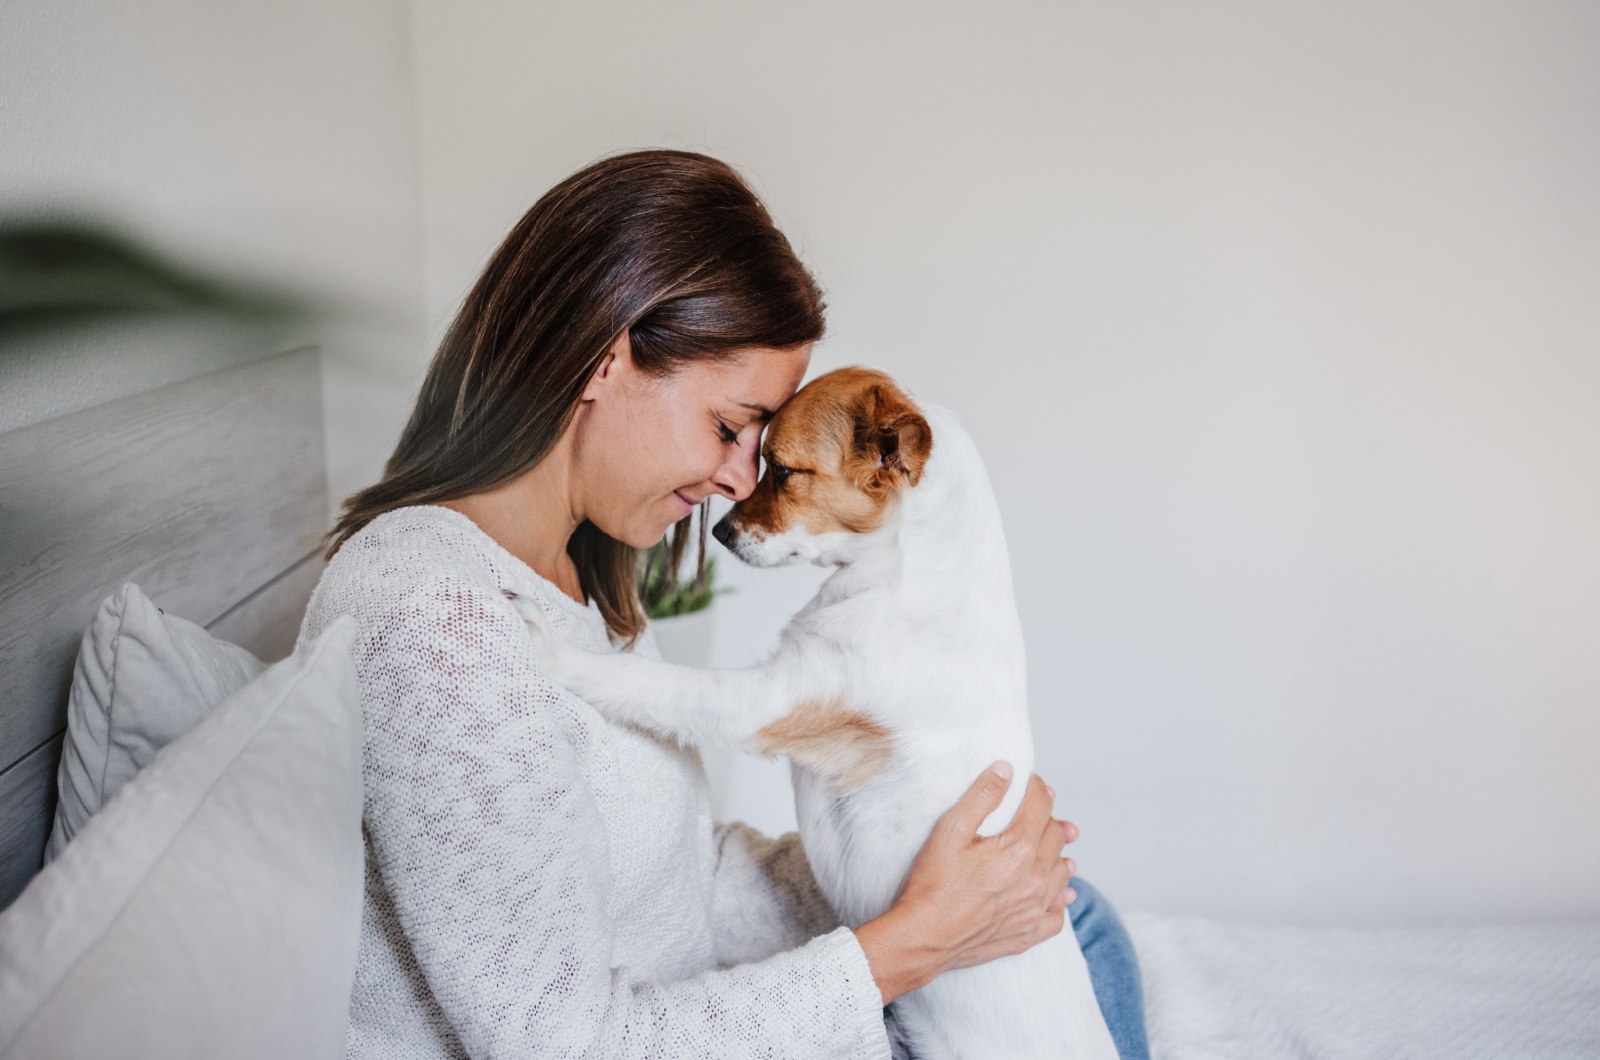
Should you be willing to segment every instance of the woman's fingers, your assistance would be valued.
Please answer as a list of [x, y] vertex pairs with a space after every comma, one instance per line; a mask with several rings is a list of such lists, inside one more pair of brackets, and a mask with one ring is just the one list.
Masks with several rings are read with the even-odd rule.
[[1048, 893], [1054, 894], [1063, 891], [1068, 885], [1071, 878], [1076, 872], [1076, 864], [1070, 859], [1062, 858], [1056, 860], [1055, 864], [1050, 868], [1048, 875]]
[[1009, 762], [999, 761], [983, 772], [955, 805], [943, 815], [943, 821], [950, 830], [967, 839], [974, 837], [983, 821], [1001, 804], [1008, 789], [1013, 775], [1013, 768]]
[[[1076, 825], [1068, 821], [1062, 820], [1057, 822], [1065, 828], [1066, 834], [1064, 842], [1069, 843], [1075, 841], [1079, 835], [1079, 831]], [[1054, 788], [1046, 784], [1046, 790], [1051, 799], [1052, 807], [1056, 796], [1056, 792]]]
[[1064, 846], [1077, 836], [1074, 825], [1052, 818], [1053, 793], [1039, 777], [1030, 777], [1016, 815], [1003, 834], [978, 840], [977, 828], [1001, 806], [1014, 779], [1010, 765], [1001, 761], [979, 776], [959, 801], [946, 812], [915, 861], [906, 888], [892, 913], [918, 925], [917, 936], [939, 953], [936, 963], [940, 969], [966, 967], [1023, 950], [1063, 930], [1069, 904], [1077, 896], [1069, 884], [1077, 866], [1071, 858], [1061, 857]]
[[1063, 822], [1052, 818], [1046, 821], [1038, 840], [1038, 847], [1041, 858], [1047, 854], [1051, 857], [1060, 857], [1068, 841]]
[[1007, 831], [1014, 838], [1024, 839], [1035, 845], [1042, 840], [1045, 828], [1052, 821], [1050, 816], [1053, 800], [1045, 783], [1035, 774], [1030, 777], [1025, 795]]
[[[1064, 866], [1068, 877], [1076, 874], [1077, 868], [1075, 861], [1069, 857], [1061, 856], [1060, 848], [1052, 844], [1045, 844], [1039, 851], [1039, 864], [1042, 872], [1052, 872], [1059, 866]], [[1067, 880], [1063, 879], [1060, 883], [1064, 886]]]
[[1075, 889], [1069, 886], [1063, 889], [1052, 902], [1047, 912], [1064, 913], [1077, 896]]
[[1070, 858], [1057, 859], [1048, 874], [1045, 892], [1051, 896], [1047, 906], [1047, 911], [1063, 911], [1077, 894], [1069, 885], [1071, 878], [1076, 874], [1076, 865]]
[[1046, 864], [1062, 857], [1064, 848], [1069, 841], [1064, 822], [1052, 819], [1048, 821], [1038, 843], [1036, 855], [1041, 864]]

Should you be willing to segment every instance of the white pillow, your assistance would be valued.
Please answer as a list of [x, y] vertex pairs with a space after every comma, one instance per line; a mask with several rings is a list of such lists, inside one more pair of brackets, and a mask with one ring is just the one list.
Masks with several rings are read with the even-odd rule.
[[361, 716], [351, 649], [357, 625], [348, 615], [228, 699], [165, 749], [103, 809], [0, 917], [0, 1057], [16, 1058], [161, 1060], [342, 1057], [356, 956], [363, 882]]
[[43, 859], [47, 864], [103, 805], [165, 746], [199, 721], [210, 709], [261, 673], [264, 665], [247, 650], [216, 639], [195, 623], [163, 613], [137, 586], [129, 582], [102, 603], [84, 635], [75, 666], [68, 706], [68, 723], [57, 780], [58, 798], [54, 824]]

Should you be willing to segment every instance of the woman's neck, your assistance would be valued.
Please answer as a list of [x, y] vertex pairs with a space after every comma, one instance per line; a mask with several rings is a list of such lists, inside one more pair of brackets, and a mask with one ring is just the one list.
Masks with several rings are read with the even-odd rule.
[[439, 503], [468, 517], [503, 548], [579, 603], [586, 602], [576, 567], [567, 552], [568, 540], [584, 518], [573, 494], [569, 447], [566, 438], [530, 471], [493, 490]]

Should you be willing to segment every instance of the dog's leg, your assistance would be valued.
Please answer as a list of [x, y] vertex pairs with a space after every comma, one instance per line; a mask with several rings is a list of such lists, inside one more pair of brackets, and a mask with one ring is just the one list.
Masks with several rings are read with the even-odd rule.
[[888, 730], [862, 711], [852, 708], [841, 692], [844, 686], [837, 660], [825, 652], [802, 653], [791, 641], [763, 665], [742, 669], [707, 670], [675, 665], [629, 653], [599, 654], [565, 643], [553, 635], [537, 602], [514, 598], [512, 602], [527, 624], [545, 674], [609, 717], [695, 743], [715, 743], [766, 756], [784, 755], [847, 788], [867, 779], [885, 764], [893, 748]]
[[706, 670], [675, 665], [629, 653], [595, 653], [564, 642], [553, 634], [539, 605], [533, 600], [518, 598], [511, 601], [528, 626], [535, 652], [546, 674], [611, 719], [649, 728], [691, 741], [724, 744], [746, 749], [757, 730], [786, 713], [786, 690], [770, 666], [737, 670]]

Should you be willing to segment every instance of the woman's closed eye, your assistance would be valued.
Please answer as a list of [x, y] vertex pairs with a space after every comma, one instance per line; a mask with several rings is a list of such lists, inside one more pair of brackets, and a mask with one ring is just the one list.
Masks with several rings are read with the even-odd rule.
[[718, 419], [716, 423], [719, 436], [724, 443], [738, 444], [738, 432], [726, 423]]

